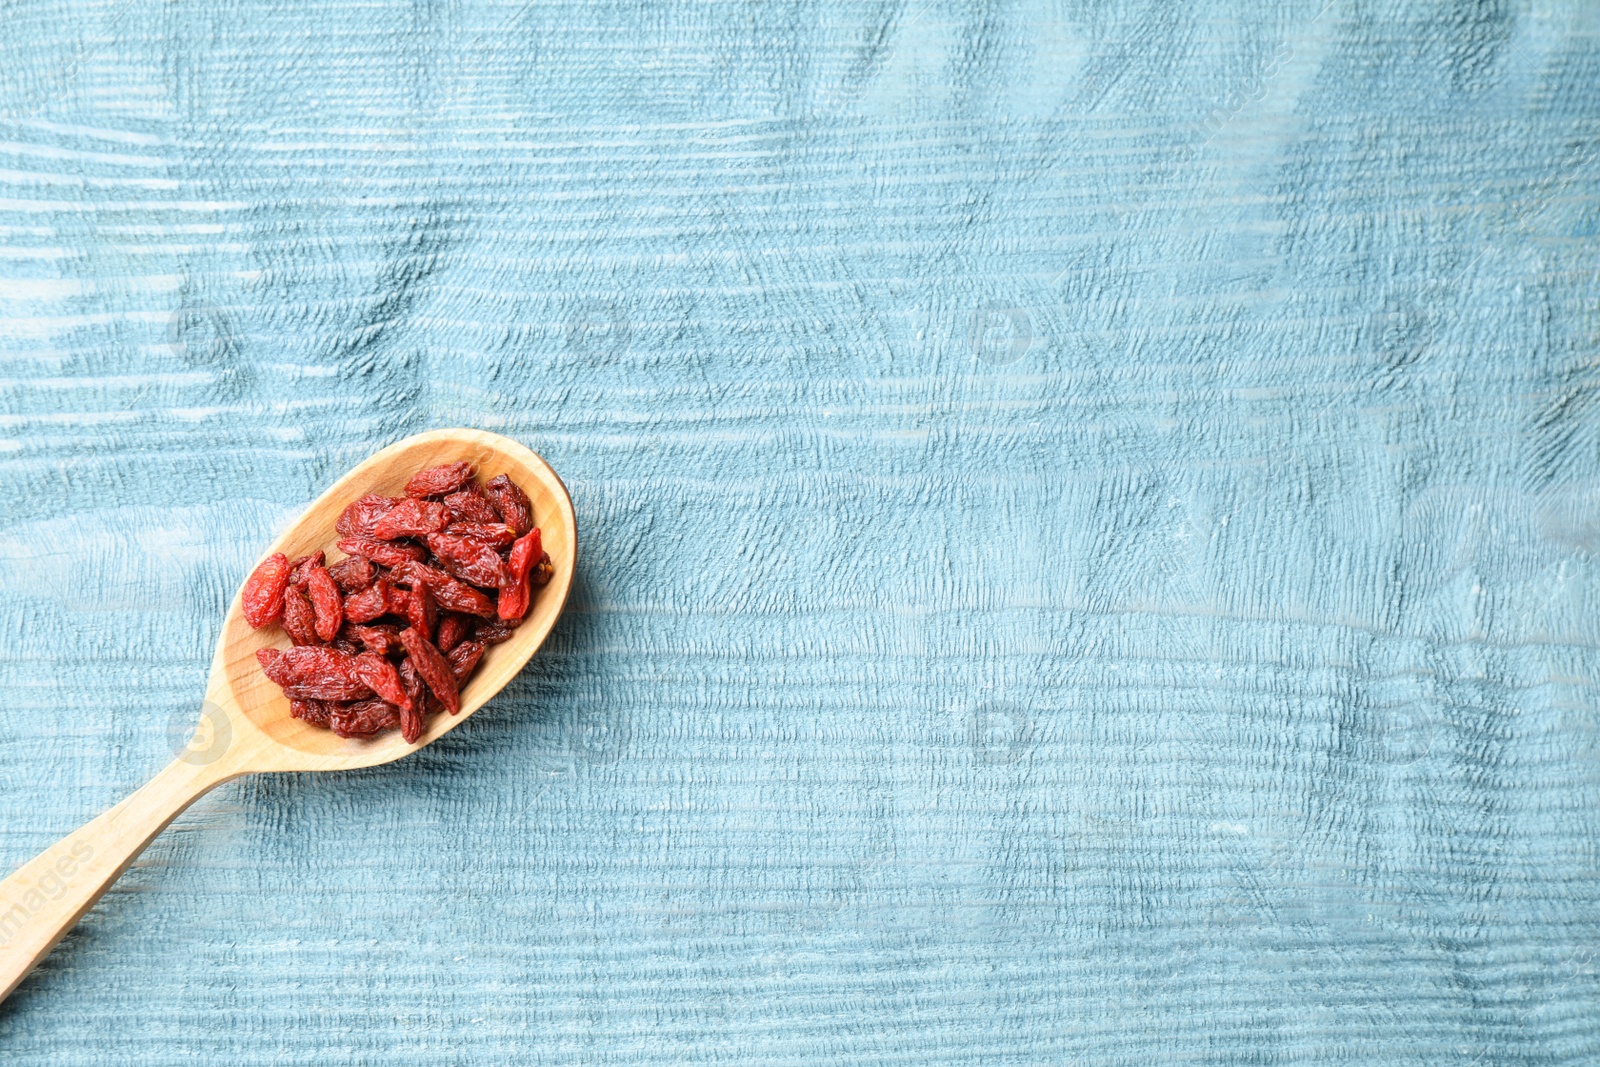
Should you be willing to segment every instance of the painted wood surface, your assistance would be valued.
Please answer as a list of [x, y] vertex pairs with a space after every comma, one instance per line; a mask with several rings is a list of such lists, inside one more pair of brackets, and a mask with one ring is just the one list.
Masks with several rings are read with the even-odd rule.
[[584, 548], [567, 611], [532, 666], [468, 723], [403, 763], [343, 774], [244, 778], [199, 800], [0, 1009], [0, 1057], [8, 1064], [799, 1064], [1592, 1063], [1600, 1054], [1597, 672], [1600, 668], [1600, 7], [1583, 3], [1048, 3], [207, 5], [45, 0], [8, 10], [0, 115], [0, 869], [10, 871], [153, 776], [189, 735], [225, 609], [252, 561], [341, 472], [380, 446], [430, 427], [478, 426], [543, 454], [570, 487]]

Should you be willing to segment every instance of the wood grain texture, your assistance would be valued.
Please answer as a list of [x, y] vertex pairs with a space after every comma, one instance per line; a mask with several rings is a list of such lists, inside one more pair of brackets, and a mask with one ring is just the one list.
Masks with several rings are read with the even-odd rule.
[[9, 870], [167, 764], [170, 720], [191, 724], [226, 604], [261, 548], [337, 475], [378, 446], [430, 427], [468, 425], [512, 436], [545, 456], [570, 485], [585, 540], [568, 610], [527, 672], [458, 731], [394, 767], [224, 785], [181, 817], [0, 1012], [6, 1064], [801, 1064], [1593, 1063], [1600, 1055], [1597, 693], [1600, 670], [1600, 294], [1597, 261], [1600, 29], [1591, 3], [1041, 3], [637, 4], [97, 5], [51, 0], [18, 10], [20, 46], [0, 76], [0, 861]]

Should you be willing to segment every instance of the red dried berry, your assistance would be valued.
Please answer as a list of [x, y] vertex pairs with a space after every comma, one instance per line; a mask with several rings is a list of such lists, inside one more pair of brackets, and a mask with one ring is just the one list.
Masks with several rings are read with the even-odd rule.
[[383, 700], [374, 698], [336, 706], [330, 715], [329, 726], [336, 735], [345, 738], [368, 737], [399, 724], [399, 712], [397, 708]]
[[322, 727], [328, 727], [331, 707], [327, 701], [295, 699], [290, 701], [290, 712], [292, 717], [302, 720], [311, 725]]
[[464, 641], [456, 646], [446, 657], [458, 684], [464, 684], [467, 678], [477, 666], [486, 651], [486, 645], [476, 641]]
[[357, 555], [353, 555], [327, 567], [329, 573], [343, 593], [353, 593], [368, 588], [377, 577], [377, 569], [368, 558]]
[[513, 543], [507, 563], [507, 569], [511, 578], [510, 584], [502, 588], [497, 599], [497, 614], [502, 619], [520, 619], [525, 615], [531, 598], [529, 582], [529, 573], [534, 561], [543, 556], [541, 529], [535, 528]]
[[406, 594], [406, 602], [403, 613], [412, 627], [431, 640], [435, 633], [437, 610], [435, 601], [426, 584], [419, 583]]
[[420, 546], [401, 542], [388, 542], [359, 537], [343, 538], [336, 543], [336, 547], [347, 554], [363, 556], [376, 563], [388, 567], [399, 566], [409, 561], [422, 563], [427, 557], [427, 551]]
[[399, 673], [404, 687], [412, 699], [412, 712], [402, 714], [401, 726], [402, 734], [410, 743], [414, 743], [424, 730], [426, 716], [442, 711], [442, 705], [425, 685], [410, 659], [405, 659], [400, 664]]
[[252, 628], [259, 629], [279, 619], [282, 615], [290, 568], [289, 559], [282, 553], [274, 553], [260, 563], [243, 584], [242, 607], [244, 616]]
[[399, 502], [379, 519], [374, 526], [372, 536], [377, 539], [388, 541], [403, 537], [419, 536], [443, 530], [450, 523], [450, 513], [443, 503], [408, 498]]
[[411, 590], [391, 583], [389, 593], [387, 612], [388, 616], [396, 616], [407, 620], [407, 625], [410, 625], [409, 616], [411, 610]]
[[476, 486], [470, 485], [448, 495], [442, 500], [455, 522], [499, 523], [503, 521], [498, 511]]
[[291, 586], [286, 589], [282, 626], [295, 646], [317, 645], [322, 642], [316, 630], [315, 613], [306, 595], [297, 588]]
[[435, 644], [442, 652], [448, 654], [454, 646], [467, 638], [473, 631], [473, 623], [467, 616], [455, 613], [448, 613], [439, 621]]
[[376, 624], [368, 626], [358, 625], [347, 626], [345, 631], [362, 644], [367, 651], [382, 656], [401, 651], [402, 647], [398, 641], [399, 627], [388, 624]]
[[420, 738], [425, 728], [425, 714], [422, 708], [413, 707], [408, 709], [401, 709], [399, 716], [399, 725], [404, 741], [409, 744], [415, 744]]
[[493, 602], [483, 592], [450, 578], [447, 582], [439, 583], [430, 582], [429, 587], [439, 604], [448, 610], [484, 617], [491, 617], [495, 610]]
[[391, 584], [398, 585], [408, 589], [428, 582], [428, 572], [434, 569], [424, 563], [409, 561], [390, 570], [387, 576]]
[[[291, 699], [354, 700], [371, 695], [371, 689], [356, 678], [354, 671], [355, 656], [318, 646], [305, 646], [282, 651], [268, 649], [258, 650], [257, 657], [269, 679], [282, 687]], [[275, 656], [263, 654], [276, 652]]]
[[292, 701], [298, 699], [310, 699], [334, 701], [359, 699], [370, 695], [370, 691], [359, 683], [331, 681], [302, 685], [286, 685], [280, 687], [285, 697]]
[[520, 623], [520, 619], [494, 623], [480, 621], [475, 632], [475, 639], [487, 645], [492, 645], [504, 642], [514, 636], [516, 626]]
[[442, 531], [448, 535], [468, 538], [498, 548], [512, 544], [516, 539], [517, 535], [510, 525], [502, 523], [457, 522], [450, 525]]
[[405, 486], [405, 492], [408, 497], [420, 498], [451, 493], [467, 483], [474, 475], [473, 465], [465, 460], [424, 470], [412, 476]]
[[544, 553], [539, 563], [535, 565], [531, 573], [531, 578], [533, 585], [541, 587], [549, 583], [554, 576], [555, 569], [549, 553]]
[[459, 581], [440, 570], [423, 564], [412, 564], [396, 568], [392, 576], [396, 580], [413, 586], [418, 583], [425, 583], [439, 605], [447, 610], [486, 617], [494, 616], [495, 609], [493, 602], [481, 592]]
[[526, 578], [522, 582], [500, 591], [497, 597], [497, 616], [503, 620], [521, 620], [526, 614], [530, 598], [530, 592]]
[[399, 637], [419, 675], [452, 714], [459, 712], [459, 690], [452, 670], [447, 660], [429, 640], [415, 629], [409, 628], [400, 633]]
[[494, 549], [477, 541], [447, 534], [431, 534], [425, 538], [428, 548], [433, 552], [442, 568], [460, 580], [479, 587], [496, 588], [509, 583], [510, 577], [504, 563]]
[[304, 589], [312, 568], [322, 566], [325, 560], [325, 553], [319, 550], [311, 554], [299, 557], [292, 562], [288, 580], [290, 584]]
[[336, 637], [343, 622], [343, 607], [339, 588], [327, 569], [319, 565], [312, 568], [307, 579], [306, 591], [310, 599], [314, 614], [316, 635], [323, 641], [331, 641]]
[[411, 706], [410, 698], [404, 689], [395, 667], [379, 655], [367, 653], [354, 656], [353, 671], [356, 679], [373, 691], [376, 695], [404, 711]]
[[345, 618], [353, 623], [360, 624], [367, 623], [387, 613], [389, 608], [390, 584], [386, 579], [380, 578], [366, 589], [346, 597], [343, 606]]
[[412, 700], [414, 708], [428, 714], [442, 710], [442, 705], [426, 686], [411, 660], [407, 658], [401, 661], [398, 671], [405, 689]]
[[346, 537], [370, 537], [377, 521], [397, 503], [394, 499], [376, 494], [367, 494], [347, 506], [336, 522], [335, 528], [338, 533]]
[[501, 474], [488, 482], [484, 488], [484, 494], [496, 507], [503, 521], [513, 529], [518, 537], [526, 534], [534, 525], [534, 516], [532, 506], [526, 494], [505, 475]]
[[406, 609], [411, 607], [411, 589], [404, 589], [395, 583], [393, 578], [389, 580], [389, 614], [396, 614], [401, 617], [405, 617]]

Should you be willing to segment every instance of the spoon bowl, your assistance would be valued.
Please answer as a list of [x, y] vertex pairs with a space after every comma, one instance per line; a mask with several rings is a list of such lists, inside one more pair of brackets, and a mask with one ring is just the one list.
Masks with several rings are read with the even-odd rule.
[[460, 713], [434, 715], [416, 744], [407, 743], [396, 729], [368, 739], [347, 739], [291, 717], [288, 699], [264, 675], [254, 653], [265, 647], [287, 647], [287, 638], [277, 626], [253, 630], [243, 616], [241, 594], [236, 592], [223, 622], [195, 737], [170, 765], [132, 795], [37, 856], [0, 883], [0, 1000], [14, 989], [174, 817], [215, 786], [249, 773], [346, 770], [384, 764], [414, 752], [466, 721], [516, 675], [548, 636], [570, 593], [577, 557], [577, 523], [567, 489], [547, 462], [521, 444], [493, 433], [451, 428], [412, 436], [374, 454], [330, 486], [262, 555], [280, 552], [291, 558], [330, 548], [339, 537], [334, 524], [347, 505], [366, 493], [398, 495], [412, 474], [429, 467], [467, 459], [485, 479], [506, 473], [528, 496], [555, 572], [546, 586], [535, 588], [526, 617], [508, 640], [489, 647], [460, 694]]
[[[325, 491], [262, 555], [281, 552], [291, 559], [330, 547], [339, 537], [334, 524], [347, 505], [366, 493], [400, 496], [407, 480], [419, 470], [464, 459], [472, 463], [483, 480], [506, 474], [527, 493], [555, 572], [548, 584], [536, 590], [525, 619], [509, 640], [489, 647], [473, 676], [462, 688], [460, 714], [433, 716], [418, 743], [409, 745], [394, 729], [368, 739], [345, 739], [291, 717], [287, 698], [264, 675], [254, 653], [262, 647], [288, 648], [288, 639], [277, 626], [253, 630], [243, 616], [240, 593], [235, 594], [224, 622], [208, 682], [207, 700], [228, 719], [229, 744], [251, 747], [250, 771], [343, 770], [383, 764], [410, 754], [456, 727], [492, 697], [519, 672], [550, 632], [569, 595], [576, 559], [576, 523], [571, 501], [561, 479], [537, 454], [508, 438], [480, 431], [453, 428], [409, 437], [374, 454]], [[333, 549], [329, 563], [343, 557]], [[212, 738], [218, 735], [217, 723], [211, 723]]]

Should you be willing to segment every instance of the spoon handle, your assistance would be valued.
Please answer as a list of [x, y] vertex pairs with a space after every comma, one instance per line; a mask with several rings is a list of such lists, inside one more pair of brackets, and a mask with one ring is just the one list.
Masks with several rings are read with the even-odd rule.
[[241, 773], [227, 763], [198, 766], [180, 757], [129, 797], [41, 853], [0, 884], [0, 1000], [6, 998], [106, 891], [145, 848], [176, 816], [209, 790]]

